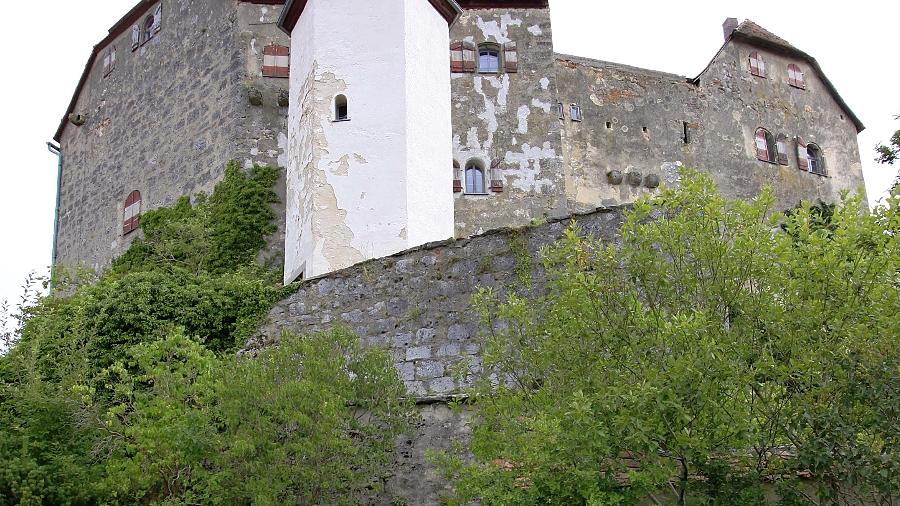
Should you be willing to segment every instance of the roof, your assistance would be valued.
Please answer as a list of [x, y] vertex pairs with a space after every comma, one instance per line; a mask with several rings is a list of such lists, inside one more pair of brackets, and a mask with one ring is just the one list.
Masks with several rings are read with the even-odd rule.
[[566, 61], [581, 65], [599, 68], [617, 69], [631, 73], [642, 74], [648, 76], [678, 82], [692, 82], [693, 80], [685, 76], [647, 69], [632, 66], [608, 61], [587, 58], [558, 53], [554, 53], [555, 58], [559, 61]]
[[[100, 52], [146, 14], [152, 6], [161, 0], [141, 0], [109, 29], [107, 36], [94, 46], [85, 66], [67, 109], [60, 122], [57, 130], [53, 138], [58, 144], [61, 140], [61, 136], [68, 122], [68, 116], [73, 112], [85, 84], [96, 59]], [[286, 0], [239, 0], [248, 3], [270, 5], [282, 5]]]
[[[278, 21], [278, 27], [290, 36], [307, 4], [309, 0], [287, 0], [284, 8]], [[448, 24], [453, 24], [457, 18], [461, 10], [459, 4], [454, 0], [428, 0], [431, 5], [444, 17]]]
[[799, 58], [806, 61], [814, 70], [838, 104], [842, 107], [854, 124], [858, 132], [862, 132], [865, 128], [861, 121], [850, 108], [837, 91], [833, 84], [827, 77], [816, 59], [795, 47], [785, 40], [766, 30], [751, 20], [745, 20], [726, 38], [725, 46], [732, 40], [742, 41], [755, 46]]

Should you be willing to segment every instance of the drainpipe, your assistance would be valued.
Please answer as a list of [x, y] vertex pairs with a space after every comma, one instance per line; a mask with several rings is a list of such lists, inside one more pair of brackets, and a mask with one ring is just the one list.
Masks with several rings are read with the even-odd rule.
[[54, 228], [51, 265], [51, 274], [53, 269], [56, 265], [57, 257], [57, 238], [59, 223], [60, 198], [61, 190], [62, 160], [62, 155], [60, 146], [48, 141], [46, 144], [49, 152], [57, 156], [58, 160], [56, 199], [54, 218]]

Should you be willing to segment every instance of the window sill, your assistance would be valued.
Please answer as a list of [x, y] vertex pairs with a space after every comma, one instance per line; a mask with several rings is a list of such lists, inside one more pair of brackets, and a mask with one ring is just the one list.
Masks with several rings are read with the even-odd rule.
[[343, 119], [336, 119], [332, 120], [333, 123], [348, 122], [350, 121], [350, 118], [345, 118]]
[[490, 196], [491, 194], [486, 192], [484, 193], [475, 193], [463, 192], [463, 195], [466, 196], [474, 196], [479, 197]]

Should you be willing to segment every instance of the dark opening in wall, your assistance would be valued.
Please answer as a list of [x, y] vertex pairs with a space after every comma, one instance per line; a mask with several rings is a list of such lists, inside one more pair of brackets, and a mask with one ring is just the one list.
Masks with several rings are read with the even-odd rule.
[[612, 129], [612, 123], [608, 121], [607, 123], [606, 121], [606, 128], [608, 129]]
[[645, 133], [649, 132], [648, 131], [648, 127], [644, 126], [643, 128], [642, 126], [642, 131]]
[[690, 127], [688, 123], [688, 122], [683, 122], [683, 140], [684, 144], [691, 144]]
[[338, 95], [335, 99], [335, 121], [346, 121], [349, 119], [348, 114], [348, 102], [346, 96], [342, 95]]

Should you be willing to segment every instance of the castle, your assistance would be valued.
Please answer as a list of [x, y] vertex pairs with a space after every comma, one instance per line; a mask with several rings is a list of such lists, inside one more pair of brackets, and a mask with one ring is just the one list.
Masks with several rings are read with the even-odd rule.
[[842, 189], [856, 190], [863, 182], [856, 134], [864, 128], [812, 57], [750, 21], [725, 20], [723, 44], [705, 69], [694, 78], [554, 53], [548, 0], [142, 0], [95, 46], [55, 136], [61, 152], [54, 264], [102, 269], [139, 235], [141, 212], [173, 203], [179, 196], [211, 190], [229, 160], [285, 167], [280, 187], [279, 231], [272, 239], [268, 254], [284, 261], [284, 282], [314, 277], [431, 242], [474, 235], [629, 202], [663, 184], [677, 183], [679, 165], [708, 171], [725, 197], [748, 198], [770, 184], [782, 208], [806, 200], [835, 201]]

